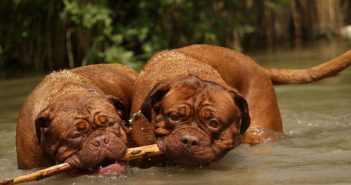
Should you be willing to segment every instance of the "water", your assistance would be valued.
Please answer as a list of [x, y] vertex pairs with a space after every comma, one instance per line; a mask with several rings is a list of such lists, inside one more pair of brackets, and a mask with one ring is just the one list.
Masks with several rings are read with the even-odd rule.
[[[87, 184], [98, 184], [145, 185], [149, 184], [156, 185], [189, 184], [194, 185], [199, 184], [244, 185], [297, 185], [351, 184], [351, 67], [336, 77], [330, 78], [316, 83], [305, 85], [277, 86], [276, 89], [284, 127], [284, 132], [288, 135], [288, 139], [258, 145], [251, 147], [247, 145], [242, 145], [232, 151], [222, 160], [210, 166], [197, 169], [188, 169], [173, 167], [141, 169], [133, 168], [124, 176], [112, 178], [93, 176], [70, 177], [64, 174], [28, 184], [70, 184], [74, 185]], [[18, 111], [25, 97], [42, 77], [32, 77], [19, 79], [0, 80], [0, 179], [28, 173], [29, 171], [17, 170], [15, 146], [15, 127]], [[347, 45], [323, 45], [323, 47], [304, 48], [303, 50], [281, 50], [270, 53], [265, 52], [252, 54], [257, 61], [264, 66], [295, 68], [311, 67], [336, 56], [351, 47]]]

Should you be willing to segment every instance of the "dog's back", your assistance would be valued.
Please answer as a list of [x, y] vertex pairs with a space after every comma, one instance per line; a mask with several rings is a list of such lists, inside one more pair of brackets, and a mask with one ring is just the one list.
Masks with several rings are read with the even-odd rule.
[[264, 68], [256, 64], [254, 60], [243, 54], [226, 48], [208, 45], [192, 45], [174, 50], [189, 56], [200, 59], [198, 61], [209, 64], [213, 67], [220, 73], [227, 83], [238, 84], [238, 76], [243, 77], [241, 82], [245, 82], [245, 80], [251, 80], [257, 73], [259, 76], [264, 75], [269, 77], [274, 85], [279, 84], [301, 84], [313, 82], [329, 77], [334, 76], [346, 68], [351, 64], [351, 50], [348, 51], [335, 58], [325, 62], [318, 66], [312, 68], [306, 69], [292, 70], [288, 69]]
[[[132, 92], [133, 85], [135, 85], [129, 82], [134, 82], [135, 78], [136, 78], [137, 74], [134, 70], [124, 65], [118, 64], [96, 64], [94, 65], [90, 65], [77, 68], [71, 70], [71, 71], [80, 75], [94, 82], [95, 85], [97, 86], [107, 94], [115, 95], [116, 94], [120, 95], [121, 94], [129, 95], [131, 96], [132, 94], [126, 92]], [[125, 97], [126, 99], [131, 100], [131, 97]], [[121, 93], [120, 91], [124, 91], [126, 93]]]

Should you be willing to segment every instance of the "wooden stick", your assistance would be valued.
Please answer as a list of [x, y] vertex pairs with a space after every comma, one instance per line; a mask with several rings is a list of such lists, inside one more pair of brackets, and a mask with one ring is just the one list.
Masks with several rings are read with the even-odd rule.
[[66, 171], [72, 169], [72, 166], [68, 163], [63, 163], [51, 167], [34, 172], [30, 174], [17, 177], [0, 181], [0, 185], [6, 185], [17, 184], [30, 181], [39, 180], [50, 176], [58, 173]]
[[[0, 185], [9, 185], [38, 180], [63, 172], [73, 169], [73, 167], [68, 163], [63, 163], [51, 167], [34, 172], [30, 174], [17, 177], [0, 181]], [[122, 159], [127, 161], [144, 157], [155, 156], [162, 154], [156, 144], [153, 145], [149, 145], [140, 147], [132, 148], [127, 149], [127, 151], [125, 155]]]
[[160, 155], [162, 154], [157, 145], [158, 144], [152, 144], [154, 145], [149, 145], [138, 147], [128, 149], [125, 156], [121, 159], [127, 161], [140, 158], [154, 156]]

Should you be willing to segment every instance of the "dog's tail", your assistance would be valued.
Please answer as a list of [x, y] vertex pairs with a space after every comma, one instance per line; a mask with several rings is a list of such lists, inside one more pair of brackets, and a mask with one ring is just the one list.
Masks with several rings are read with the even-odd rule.
[[285, 69], [267, 68], [266, 70], [267, 74], [271, 77], [272, 82], [274, 85], [287, 84], [303, 84], [312, 82], [320, 80], [328, 77], [335, 76], [341, 71], [348, 67], [351, 63], [351, 50], [348, 51], [339, 56], [320, 65], [308, 69], [294, 70]]

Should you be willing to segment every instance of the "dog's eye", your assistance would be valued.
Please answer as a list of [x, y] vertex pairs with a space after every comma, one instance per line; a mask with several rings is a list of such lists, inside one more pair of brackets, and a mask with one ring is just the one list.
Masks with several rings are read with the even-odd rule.
[[113, 126], [114, 126], [116, 122], [110, 121], [107, 123], [107, 125], [112, 127]]
[[110, 127], [114, 126], [117, 120], [114, 118], [104, 115], [100, 115], [96, 117], [95, 120], [96, 120], [95, 122], [98, 126], [103, 127], [110, 126]]
[[99, 123], [103, 124], [107, 122], [108, 120], [107, 116], [100, 116], [98, 117]]
[[82, 121], [80, 123], [79, 121], [76, 125], [76, 131], [80, 133], [83, 133], [88, 131], [88, 128], [86, 123]]
[[220, 123], [219, 120], [215, 119], [212, 119], [208, 121], [208, 126], [213, 129], [218, 129], [220, 127]]
[[171, 121], [176, 122], [180, 120], [180, 116], [176, 113], [171, 113], [170, 115], [169, 113], [168, 119]]
[[81, 132], [77, 131], [75, 131], [69, 135], [70, 138], [75, 139], [76, 139], [82, 136]]

